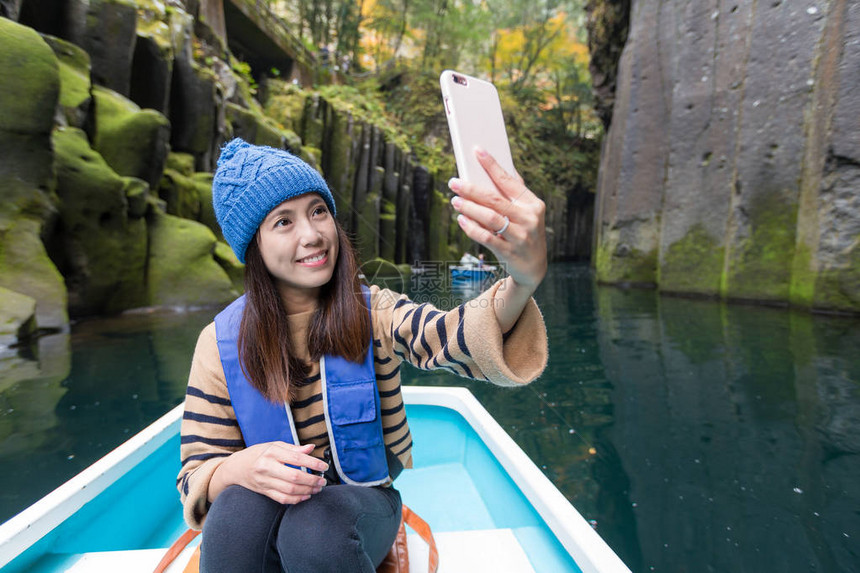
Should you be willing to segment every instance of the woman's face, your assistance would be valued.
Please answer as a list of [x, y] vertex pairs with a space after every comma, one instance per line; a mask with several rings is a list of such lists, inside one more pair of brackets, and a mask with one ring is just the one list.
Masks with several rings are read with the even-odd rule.
[[332, 277], [338, 254], [338, 237], [335, 221], [324, 200], [317, 193], [310, 193], [285, 201], [270, 212], [260, 225], [258, 243], [263, 260], [269, 272], [274, 278], [281, 296], [287, 299], [304, 299], [317, 297], [321, 286], [329, 282]]

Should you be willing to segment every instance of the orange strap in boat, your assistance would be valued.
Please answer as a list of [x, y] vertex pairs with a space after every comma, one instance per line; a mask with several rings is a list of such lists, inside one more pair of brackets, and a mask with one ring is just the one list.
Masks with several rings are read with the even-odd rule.
[[[155, 569], [153, 573], [163, 573], [166, 569], [195, 537], [201, 532], [189, 528], [173, 543]], [[196, 557], [199, 561], [199, 548], [195, 552]], [[190, 561], [195, 561], [194, 556]], [[197, 571], [196, 567], [193, 571]]]
[[439, 560], [437, 547], [430, 526], [409, 508], [403, 504], [402, 509], [403, 521], [421, 537], [429, 545], [429, 556], [428, 573], [436, 573]]

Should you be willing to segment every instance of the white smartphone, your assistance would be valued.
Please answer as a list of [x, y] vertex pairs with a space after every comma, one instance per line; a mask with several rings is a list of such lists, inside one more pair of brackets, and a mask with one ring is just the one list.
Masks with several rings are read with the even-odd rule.
[[475, 148], [480, 147], [490, 153], [500, 165], [511, 175], [515, 172], [498, 93], [495, 87], [492, 83], [450, 70], [446, 70], [439, 76], [445, 110], [452, 141], [459, 177], [482, 187], [493, 188], [494, 184], [475, 156]]

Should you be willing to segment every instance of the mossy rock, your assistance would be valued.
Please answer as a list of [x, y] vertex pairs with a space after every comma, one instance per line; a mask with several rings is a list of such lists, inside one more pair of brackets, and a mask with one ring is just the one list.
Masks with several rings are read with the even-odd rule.
[[298, 88], [270, 80], [270, 95], [265, 106], [265, 114], [296, 132], [301, 131], [301, 125], [307, 94]]
[[353, 182], [349, 176], [352, 162], [352, 155], [353, 141], [350, 134], [351, 126], [351, 118], [348, 113], [331, 110], [331, 118], [328, 136], [328, 148], [327, 163], [324, 167], [326, 176], [336, 202], [338, 213], [349, 214], [352, 210], [352, 206], [354, 194]]
[[644, 285], [655, 285], [657, 281], [657, 267], [658, 255], [657, 248], [647, 253], [632, 247], [620, 240], [620, 233], [616, 228], [604, 233], [600, 240], [594, 248], [595, 277], [599, 282]]
[[154, 214], [149, 227], [150, 241], [147, 288], [149, 304], [155, 306], [182, 307], [226, 304], [238, 295], [230, 278], [213, 256], [217, 242], [214, 234], [205, 226], [200, 223], [164, 214]]
[[280, 149], [284, 148], [285, 136], [273, 120], [251, 110], [228, 102], [225, 107], [227, 119], [233, 127], [233, 135], [254, 144], [268, 146]]
[[23, 134], [48, 134], [52, 129], [55, 110], [60, 92], [60, 74], [58, 60], [51, 49], [35, 30], [0, 17], [0, 75], [3, 79], [0, 83], [0, 132], [8, 131]]
[[79, 28], [83, 37], [70, 37], [77, 44], [83, 46], [90, 55], [92, 67], [92, 78], [94, 83], [111, 89], [125, 96], [129, 95], [132, 64], [136, 34], [137, 7], [133, 0], [89, 0], [86, 10], [85, 21]]
[[788, 302], [790, 298], [791, 277], [797, 241], [797, 204], [786, 200], [781, 192], [771, 191], [752, 198], [745, 210], [749, 220], [750, 232], [743, 236], [736, 237], [731, 246], [728, 269], [724, 276], [721, 290], [724, 297], [737, 299]]
[[356, 239], [360, 260], [365, 261], [373, 259], [379, 256], [379, 208], [380, 198], [377, 193], [371, 193], [365, 199], [362, 207], [358, 214], [356, 233]]
[[52, 256], [64, 274], [69, 291], [69, 312], [75, 316], [116, 312], [145, 305], [145, 264], [147, 248], [146, 222], [141, 218], [130, 218], [126, 191], [137, 185], [114, 172], [97, 151], [90, 148], [85, 134], [78, 128], [57, 129], [53, 135], [56, 152], [57, 192], [61, 199], [60, 213], [61, 221], [57, 235], [50, 243]]
[[36, 299], [0, 286], [0, 349], [28, 338], [36, 329]]
[[390, 260], [394, 260], [396, 252], [396, 215], [393, 213], [383, 213], [379, 215], [379, 227], [380, 239], [379, 241], [380, 257]]
[[173, 215], [192, 220], [198, 220], [201, 212], [201, 201], [197, 185], [193, 179], [171, 169], [166, 169], [159, 184], [159, 197], [165, 201], [167, 206], [167, 213]]
[[[149, 0], [135, 0], [137, 10], [136, 31], [137, 35], [153, 39], [166, 56], [171, 56], [173, 52], [173, 45], [170, 25], [171, 15], [163, 2]], [[170, 11], [178, 10], [175, 6], [171, 6]]]
[[282, 132], [284, 136], [285, 142], [286, 147], [291, 153], [296, 154], [300, 152], [302, 145], [302, 141], [300, 136], [292, 130], [288, 129]]
[[448, 232], [451, 219], [451, 207], [450, 202], [446, 195], [436, 189], [432, 189], [430, 200], [430, 210], [428, 218], [429, 224], [429, 231], [428, 254], [431, 261], [444, 262], [448, 260]]
[[[279, 126], [272, 120], [263, 116], [256, 116], [257, 124], [257, 132], [255, 140], [256, 144], [260, 145], [264, 145], [280, 149], [285, 148], [285, 137]], [[319, 160], [316, 162], [319, 164]]]
[[90, 74], [90, 59], [85, 50], [67, 41], [48, 35], [43, 35], [43, 39], [51, 48], [58, 59], [60, 80], [60, 92], [59, 101], [68, 125], [81, 128], [86, 130], [91, 119], [91, 112], [92, 104]]
[[303, 146], [299, 155], [301, 159], [316, 169], [316, 170], [321, 172], [321, 157], [322, 153], [319, 148], [308, 146]]
[[127, 211], [130, 218], [137, 219], [142, 217], [146, 214], [149, 204], [149, 185], [143, 180], [131, 177], [125, 177], [124, 193], [128, 207]]
[[21, 217], [8, 223], [0, 232], [0, 286], [26, 294], [36, 300], [36, 323], [39, 328], [65, 328], [68, 324], [66, 288], [62, 276], [48, 255], [40, 237], [42, 224], [39, 220], [29, 217]]
[[238, 259], [230, 246], [226, 243], [219, 240], [216, 244], [214, 253], [214, 257], [216, 261], [227, 274], [231, 281], [235, 290], [240, 293], [244, 291], [244, 274], [245, 266]]
[[107, 162], [118, 174], [140, 178], [148, 182], [152, 188], [156, 186], [162, 174], [169, 148], [170, 130], [170, 123], [165, 116], [154, 110], [141, 110], [137, 105], [115, 92], [99, 86], [93, 86], [96, 115], [96, 132], [94, 142], [94, 148], [99, 151]]
[[200, 201], [200, 214], [198, 220], [209, 228], [216, 236], [220, 240], [224, 239], [215, 215], [212, 197], [212, 188], [213, 174], [204, 172], [197, 172], [192, 177], [197, 189], [198, 194]]
[[846, 264], [840, 268], [819, 269], [818, 275], [815, 279], [814, 296], [812, 304], [815, 308], [833, 310], [860, 312], [860, 247], [855, 243], [853, 249], [845, 254]]
[[55, 178], [53, 168], [53, 152], [50, 134], [20, 134], [0, 131], [0, 230], [23, 214], [44, 221], [56, 214], [56, 198], [53, 192], [55, 185]]
[[169, 169], [177, 172], [185, 176], [190, 177], [194, 174], [194, 165], [195, 161], [193, 155], [186, 153], [176, 152], [170, 151], [167, 156], [165, 165], [165, 169]]
[[208, 154], [212, 149], [212, 143], [216, 137], [215, 127], [217, 122], [216, 97], [216, 87], [217, 79], [212, 72], [202, 67], [192, 60], [177, 57], [174, 65], [169, 110], [172, 129], [170, 135], [171, 146], [174, 150], [190, 153], [199, 158]]
[[691, 293], [713, 296], [719, 296], [722, 278], [723, 262], [725, 250], [705, 229], [701, 223], [693, 226], [683, 238], [669, 246], [663, 254], [659, 280], [660, 291]]

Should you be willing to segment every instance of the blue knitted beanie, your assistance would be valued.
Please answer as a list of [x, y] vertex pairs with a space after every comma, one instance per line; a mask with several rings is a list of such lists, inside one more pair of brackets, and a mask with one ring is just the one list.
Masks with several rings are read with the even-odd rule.
[[284, 150], [263, 146], [252, 145], [236, 137], [222, 148], [213, 182], [213, 204], [216, 217], [225, 238], [240, 261], [244, 264], [247, 247], [262, 222], [271, 210], [286, 200], [313, 192], [320, 193], [334, 217], [336, 213], [334, 199], [326, 183], [319, 172], [299, 158]]

